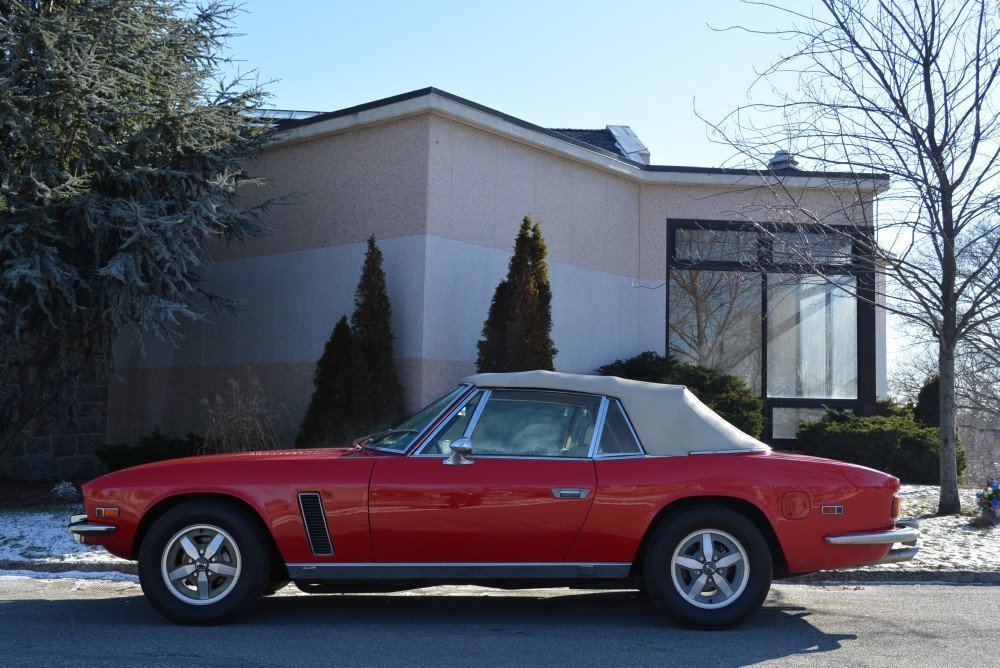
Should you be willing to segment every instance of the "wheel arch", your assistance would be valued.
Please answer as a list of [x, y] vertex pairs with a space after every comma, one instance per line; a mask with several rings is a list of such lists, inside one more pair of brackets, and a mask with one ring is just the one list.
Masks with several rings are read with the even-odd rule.
[[209, 501], [224, 505], [242, 514], [248, 519], [256, 524], [264, 536], [271, 554], [271, 581], [289, 580], [284, 560], [268, 527], [256, 508], [245, 500], [232, 495], [216, 493], [191, 493], [189, 494], [180, 494], [162, 499], [146, 511], [137, 527], [132, 546], [132, 555], [138, 556], [143, 542], [149, 531], [156, 521], [169, 511], [185, 503], [195, 501]]
[[642, 573], [648, 546], [663, 525], [679, 513], [690, 508], [716, 506], [734, 510], [750, 520], [761, 533], [767, 543], [771, 556], [775, 575], [781, 576], [787, 572], [787, 562], [779, 540], [770, 522], [760, 508], [749, 501], [735, 497], [717, 496], [699, 496], [676, 499], [661, 508], [649, 525], [639, 545], [630, 575], [639, 577]]

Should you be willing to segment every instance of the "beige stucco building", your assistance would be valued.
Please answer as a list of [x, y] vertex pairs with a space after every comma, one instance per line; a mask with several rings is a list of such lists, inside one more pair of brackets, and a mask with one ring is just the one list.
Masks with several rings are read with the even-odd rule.
[[[130, 337], [124, 337], [117, 349], [118, 378], [111, 379], [107, 439], [122, 442], [154, 428], [173, 434], [204, 428], [204, 399], [226, 392], [230, 377], [245, 385], [252, 374], [266, 394], [285, 405], [286, 437], [292, 439], [310, 398], [315, 364], [337, 319], [351, 313], [367, 237], [374, 233], [382, 249], [393, 313], [396, 357], [408, 407], [415, 409], [475, 370], [476, 345], [495, 286], [504, 277], [518, 227], [526, 214], [539, 223], [548, 246], [557, 370], [586, 373], [607, 362], [648, 350], [667, 351], [668, 221], [733, 221], [767, 210], [768, 196], [759, 186], [778, 175], [786, 188], [816, 211], [839, 212], [844, 194], [858, 184], [792, 168], [769, 172], [650, 165], [641, 143], [622, 125], [591, 134], [547, 130], [436, 89], [426, 89], [345, 110], [284, 123], [286, 129], [253, 169], [268, 182], [256, 197], [291, 195], [292, 204], [277, 208], [268, 223], [278, 232], [240, 247], [216, 248], [206, 277], [208, 289], [241, 300], [242, 310], [236, 315], [214, 314], [186, 326], [187, 339], [176, 349], [148, 342], [144, 356]], [[874, 357], [861, 364], [885, 365], [873, 342]], [[597, 136], [604, 147], [577, 139]]]

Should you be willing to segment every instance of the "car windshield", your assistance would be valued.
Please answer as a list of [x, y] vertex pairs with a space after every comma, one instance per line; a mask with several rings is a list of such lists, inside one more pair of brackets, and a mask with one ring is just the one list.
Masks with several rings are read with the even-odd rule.
[[460, 386], [432, 403], [394, 428], [377, 434], [369, 441], [365, 445], [376, 449], [400, 452], [406, 451], [417, 435], [423, 431], [431, 422], [436, 417], [469, 388], [466, 386]]

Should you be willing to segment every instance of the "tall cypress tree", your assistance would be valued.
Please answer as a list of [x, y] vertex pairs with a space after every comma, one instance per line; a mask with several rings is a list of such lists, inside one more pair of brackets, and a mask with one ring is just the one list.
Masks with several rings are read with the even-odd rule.
[[357, 384], [356, 391], [363, 402], [358, 411], [365, 417], [364, 424], [366, 429], [389, 426], [402, 415], [402, 390], [395, 368], [393, 353], [394, 337], [391, 328], [391, 306], [387, 292], [386, 278], [382, 267], [383, 257], [373, 234], [368, 240], [368, 246], [362, 271], [355, 297], [355, 309], [351, 319], [352, 330], [358, 345], [358, 349], [367, 369], [367, 378]]
[[539, 225], [526, 216], [518, 232], [513, 255], [509, 264], [507, 278], [497, 286], [482, 332], [483, 339], [478, 342], [477, 370], [481, 372], [504, 372], [540, 369], [554, 370], [553, 361], [557, 351], [550, 337], [552, 323], [551, 310], [551, 295], [546, 258], [547, 250]]
[[359, 384], [367, 379], [367, 368], [345, 314], [334, 328], [317, 365], [314, 377], [314, 392], [296, 440], [297, 447], [306, 447], [314, 445], [343, 445], [366, 431], [359, 413], [363, 405], [357, 391]]

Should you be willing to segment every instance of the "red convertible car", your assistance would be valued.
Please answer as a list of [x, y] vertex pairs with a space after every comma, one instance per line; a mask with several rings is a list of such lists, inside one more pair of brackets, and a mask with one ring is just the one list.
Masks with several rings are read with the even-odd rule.
[[74, 516], [70, 528], [78, 539], [137, 562], [142, 589], [153, 607], [168, 619], [185, 624], [218, 624], [239, 615], [260, 597], [291, 581], [304, 591], [391, 591], [445, 583], [471, 583], [504, 587], [643, 588], [659, 608], [684, 625], [719, 629], [739, 623], [762, 605], [774, 576], [913, 558], [919, 530], [899, 520], [898, 479], [880, 472], [846, 463], [778, 453], [726, 423], [684, 388], [604, 377], [537, 372], [476, 375], [394, 429], [359, 440], [354, 448], [272, 451], [171, 460], [112, 473], [85, 484], [86, 515]]

